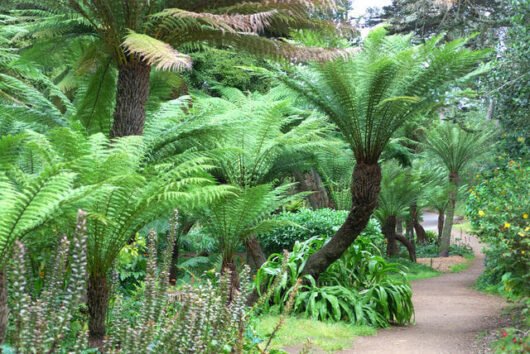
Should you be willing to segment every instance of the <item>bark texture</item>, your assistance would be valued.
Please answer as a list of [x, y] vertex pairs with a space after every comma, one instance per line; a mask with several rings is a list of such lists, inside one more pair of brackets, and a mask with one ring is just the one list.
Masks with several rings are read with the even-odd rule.
[[412, 262], [416, 262], [416, 256], [415, 247], [414, 243], [409, 240], [403, 236], [399, 234], [395, 234], [395, 239], [399, 241], [406, 247], [409, 254], [409, 257]]
[[445, 215], [444, 211], [439, 211], [437, 229], [438, 227], [438, 245], [440, 245], [441, 241], [444, 224], [444, 221]]
[[169, 279], [171, 284], [173, 284], [176, 282], [172, 279], [176, 279], [178, 274], [178, 266], [179, 256], [180, 244], [180, 240], [182, 236], [187, 235], [193, 226], [194, 222], [188, 222], [183, 228], [182, 232], [178, 233], [175, 242], [172, 253], [170, 269], [169, 274]]
[[427, 236], [425, 230], [419, 221], [419, 216], [416, 203], [415, 204], [411, 206], [411, 212], [413, 225], [416, 235], [418, 244], [426, 244], [427, 242]]
[[120, 66], [118, 76], [117, 84], [116, 101], [113, 125], [110, 134], [111, 138], [135, 135], [142, 135], [145, 122], [145, 107], [149, 93], [149, 83], [151, 67], [143, 62], [135, 60], [131, 60], [125, 64]]
[[449, 202], [447, 207], [446, 218], [443, 228], [439, 255], [441, 257], [448, 257], [449, 253], [454, 214], [456, 201], [459, 182], [459, 178], [458, 174], [452, 173], [449, 176], [449, 180], [451, 185], [451, 189], [449, 193]]
[[228, 272], [230, 272], [230, 282], [229, 286], [230, 288], [229, 293], [229, 297], [228, 301], [231, 302], [237, 291], [239, 291], [240, 287], [240, 283], [239, 274], [237, 270], [237, 266], [233, 260], [227, 260], [223, 259], [222, 266], [221, 270], [222, 269], [221, 273], [224, 274]]
[[387, 242], [386, 253], [387, 257], [394, 257], [398, 256], [398, 249], [396, 241], [396, 218], [393, 216], [389, 216], [382, 227], [382, 232], [385, 237]]
[[[8, 310], [7, 295], [7, 288], [6, 275], [4, 271], [0, 269], [0, 346], [4, 341], [7, 329]], [[0, 351], [1, 353], [1, 348]]]
[[266, 257], [258, 240], [257, 237], [250, 237], [245, 243], [247, 250], [247, 255], [248, 261], [252, 269], [256, 271], [261, 268], [261, 267], [266, 261]]
[[103, 343], [106, 333], [106, 324], [105, 326], [110, 290], [106, 275], [96, 274], [91, 274], [88, 279], [87, 290], [87, 304], [89, 316], [89, 321], [88, 325], [89, 329], [89, 344], [91, 348], [99, 348], [100, 351], [103, 351]]
[[351, 245], [366, 226], [370, 217], [377, 206], [377, 198], [380, 192], [381, 174], [381, 169], [378, 163], [367, 164], [363, 162], [359, 162], [354, 166], [352, 189], [352, 207], [345, 222], [328, 243], [315, 253], [310, 256], [304, 268], [302, 275], [308, 274], [312, 275], [315, 279], [343, 254], [346, 249]]

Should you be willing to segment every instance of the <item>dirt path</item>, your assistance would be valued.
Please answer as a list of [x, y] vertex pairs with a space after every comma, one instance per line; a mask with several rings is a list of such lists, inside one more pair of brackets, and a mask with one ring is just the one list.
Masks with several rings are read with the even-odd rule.
[[473, 345], [476, 337], [480, 332], [497, 328], [500, 314], [505, 302], [500, 297], [483, 294], [470, 288], [483, 270], [483, 254], [479, 251], [481, 247], [475, 238], [470, 237], [469, 241], [475, 251], [476, 257], [474, 261], [467, 270], [457, 273], [444, 274], [438, 277], [412, 282], [413, 301], [416, 315], [416, 325], [404, 327], [395, 327], [385, 330], [381, 330], [376, 336], [356, 338], [352, 349], [342, 351], [338, 353], [375, 353], [379, 354], [394, 353], [416, 353], [420, 354], [435, 353], [479, 353], [480, 351]]

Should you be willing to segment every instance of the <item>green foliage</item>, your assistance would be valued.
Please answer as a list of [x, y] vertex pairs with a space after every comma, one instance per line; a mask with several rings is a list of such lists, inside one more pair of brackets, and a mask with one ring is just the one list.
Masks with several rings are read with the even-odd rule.
[[[367, 237], [358, 237], [353, 245], [319, 277], [319, 284], [309, 275], [305, 276], [306, 284], [302, 285], [301, 291], [296, 297], [293, 311], [314, 319], [339, 321], [343, 320], [358, 324], [366, 324], [383, 327], [391, 323], [405, 324], [410, 322], [413, 314], [413, 308], [411, 300], [411, 288], [403, 274], [394, 264], [390, 264], [385, 261], [378, 250]], [[294, 279], [298, 279], [309, 256], [318, 250], [326, 242], [325, 238], [315, 237], [303, 242], [296, 242], [287, 262], [287, 274], [281, 277], [280, 286], [274, 291], [271, 304], [267, 311], [273, 311], [278, 310], [280, 305], [286, 301], [286, 297], [295, 284]], [[280, 268], [279, 254], [272, 254], [267, 261], [257, 273], [256, 280], [257, 287], [272, 283]], [[402, 279], [391, 278], [390, 273], [397, 273], [402, 274]]]
[[[86, 249], [86, 212], [79, 211], [75, 233], [70, 241], [66, 236], [59, 242], [51, 268], [46, 270], [46, 276], [42, 275], [45, 286], [33, 299], [35, 292], [30, 286], [27, 277], [29, 271], [24, 247], [18, 240], [12, 260], [10, 276], [13, 285], [11, 291], [10, 298], [12, 306], [11, 315], [12, 330], [8, 334], [7, 343], [17, 352], [52, 352], [57, 349], [79, 352], [88, 348], [87, 333], [83, 326], [83, 321], [78, 321], [80, 307], [86, 284], [86, 264], [87, 260]], [[10, 348], [2, 347], [7, 353]]]
[[212, 203], [204, 213], [203, 222], [207, 232], [218, 240], [219, 249], [222, 253], [223, 261], [232, 262], [235, 252], [242, 244], [246, 240], [254, 235], [266, 232], [280, 225], [294, 225], [288, 221], [267, 219], [267, 216], [273, 211], [277, 209], [289, 199], [285, 197], [287, 189], [291, 186], [287, 185], [275, 188], [267, 184], [262, 184], [251, 188], [235, 190], [233, 193], [222, 198], [218, 201]]
[[485, 270], [479, 281], [484, 286], [496, 286], [501, 293], [505, 290], [508, 294], [525, 295], [530, 292], [530, 275], [527, 270], [530, 263], [530, 223], [528, 205], [530, 205], [530, 164], [525, 160], [516, 161], [510, 160], [487, 174], [483, 178], [480, 184], [473, 188], [467, 202], [466, 213], [471, 222], [473, 232], [483, 242], [489, 245], [485, 252], [487, 258]]
[[[344, 222], [348, 213], [341, 210], [338, 211], [324, 208], [315, 210], [305, 209], [301, 209], [295, 213], [283, 212], [273, 215], [270, 220], [286, 221], [292, 223], [293, 225], [279, 227], [269, 232], [261, 234], [259, 238], [261, 244], [267, 253], [280, 253], [284, 249], [288, 250], [292, 249], [296, 241], [303, 242], [314, 236], [323, 236], [327, 238], [333, 236]], [[378, 237], [382, 237], [380, 231], [378, 223], [372, 219], [367, 226], [362, 235], [365, 237], [373, 238], [375, 242]], [[294, 225], [300, 225], [300, 227]]]
[[475, 66], [486, 53], [482, 51], [471, 51], [465, 48], [466, 40], [460, 39], [439, 45], [442, 36], [435, 36], [422, 45], [414, 46], [410, 43], [411, 36], [386, 36], [387, 32], [383, 27], [372, 31], [363, 42], [361, 51], [353, 57], [336, 59], [329, 63], [313, 65], [309, 68], [297, 67], [292, 76], [278, 75], [276, 76], [311, 104], [329, 117], [336, 125], [353, 151], [356, 160], [371, 163], [376, 163], [393, 134], [406, 122], [414, 119], [430, 111], [436, 104], [436, 99], [443, 94], [448, 84], [473, 71]]

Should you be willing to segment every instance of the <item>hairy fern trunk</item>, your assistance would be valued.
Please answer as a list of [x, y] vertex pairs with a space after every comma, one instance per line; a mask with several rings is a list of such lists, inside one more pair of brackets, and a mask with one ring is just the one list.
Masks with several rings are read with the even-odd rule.
[[135, 135], [142, 135], [146, 117], [145, 108], [149, 93], [150, 85], [149, 87], [151, 67], [143, 62], [136, 60], [131, 60], [119, 67], [116, 96], [116, 101], [113, 125], [110, 134], [111, 138]]
[[386, 252], [387, 257], [394, 257], [398, 256], [398, 248], [396, 240], [396, 216], [391, 216], [386, 219], [384, 224], [381, 229], [381, 230], [387, 241]]
[[444, 223], [440, 245], [440, 249], [439, 254], [440, 257], [448, 257], [449, 255], [451, 237], [454, 215], [457, 196], [459, 182], [459, 178], [458, 174], [452, 173], [449, 176], [449, 180], [451, 185], [451, 189], [449, 193], [449, 201], [446, 214], [447, 214], [446, 219]]
[[87, 302], [89, 317], [89, 321], [88, 325], [89, 329], [89, 344], [91, 348], [98, 348], [102, 351], [103, 350], [104, 340], [106, 333], [106, 318], [110, 292], [110, 288], [105, 274], [90, 274], [87, 286]]
[[381, 166], [377, 163], [372, 163], [358, 162], [354, 168], [352, 181], [352, 206], [345, 222], [328, 243], [315, 253], [309, 257], [303, 271], [303, 275], [307, 274], [312, 275], [315, 279], [331, 265], [335, 261], [340, 258], [343, 253], [355, 240], [364, 229], [377, 205], [377, 200], [380, 190], [381, 178]]
[[229, 285], [229, 297], [228, 301], [231, 302], [235, 295], [240, 289], [240, 282], [239, 273], [236, 265], [233, 260], [229, 260], [223, 259], [222, 265], [222, 269], [221, 274], [230, 273], [229, 282], [228, 287]]
[[437, 242], [440, 246], [442, 235], [444, 225], [445, 213], [444, 211], [439, 211], [437, 227], [438, 229], [438, 238]]
[[257, 271], [265, 263], [267, 259], [257, 238], [255, 236], [248, 239], [245, 243], [247, 250], [247, 257], [252, 269]]
[[7, 288], [6, 275], [4, 271], [0, 269], [0, 346], [4, 341], [7, 329], [8, 310], [7, 295]]
[[419, 217], [418, 213], [417, 206], [418, 205], [415, 204], [411, 205], [411, 213], [413, 225], [413, 227], [415, 231], [417, 239], [418, 244], [426, 244], [427, 242], [427, 236], [425, 230], [419, 221]]

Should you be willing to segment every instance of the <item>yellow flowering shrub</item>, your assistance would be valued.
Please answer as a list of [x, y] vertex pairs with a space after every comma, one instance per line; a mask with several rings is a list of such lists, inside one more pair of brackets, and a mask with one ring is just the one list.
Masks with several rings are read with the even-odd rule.
[[498, 285], [501, 290], [516, 294], [530, 294], [530, 225], [528, 217], [530, 202], [530, 162], [523, 160], [517, 161], [509, 160], [505, 165], [482, 175], [480, 182], [474, 189], [474, 193], [470, 194], [467, 204], [467, 215], [471, 222], [473, 231], [488, 247], [486, 251], [487, 260], [486, 269], [479, 282], [487, 286]]

